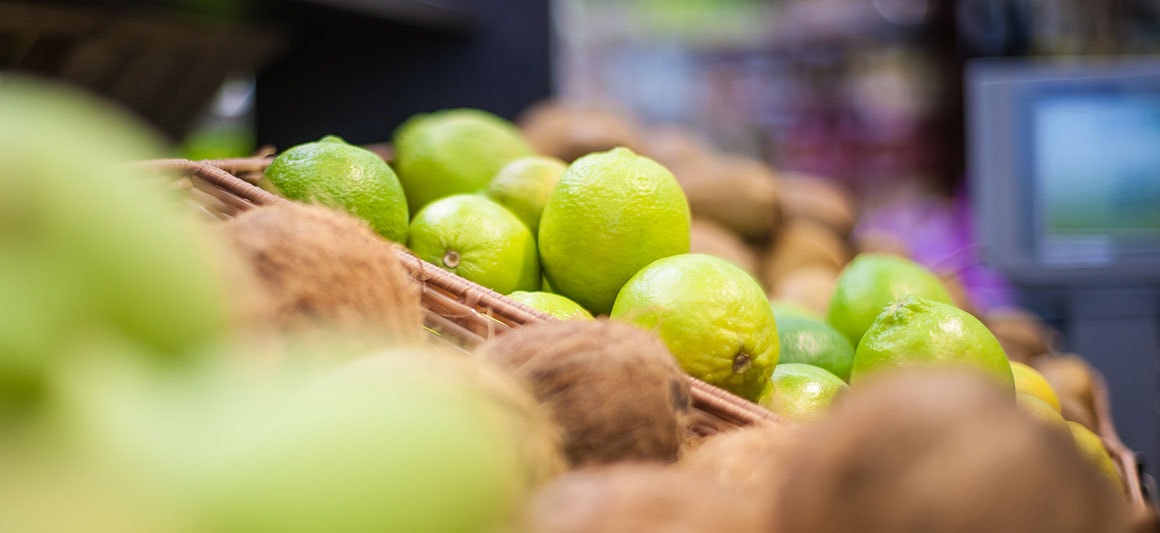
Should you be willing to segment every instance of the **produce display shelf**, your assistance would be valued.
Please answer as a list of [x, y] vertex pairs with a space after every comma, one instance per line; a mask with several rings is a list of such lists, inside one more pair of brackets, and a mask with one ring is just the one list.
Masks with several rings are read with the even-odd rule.
[[[543, 313], [511, 300], [496, 292], [441, 269], [415, 256], [402, 246], [384, 241], [384, 245], [393, 246], [411, 277], [421, 285], [425, 325], [433, 337], [466, 350], [509, 329], [530, 323], [555, 319]], [[227, 219], [254, 207], [290, 201], [257, 186], [262, 172], [273, 159], [269, 155], [260, 157], [199, 161], [176, 159], [144, 161], [135, 164], [169, 178], [175, 186], [186, 190], [193, 206], [216, 219]], [[694, 412], [689, 421], [689, 430], [703, 436], [757, 423], [791, 424], [765, 408], [690, 376]], [[1120, 441], [1111, 417], [1109, 395], [1102, 376], [1094, 371], [1097, 432], [1114, 460], [1124, 480], [1127, 493], [1143, 520], [1154, 521], [1156, 514], [1144, 488], [1136, 454]]]

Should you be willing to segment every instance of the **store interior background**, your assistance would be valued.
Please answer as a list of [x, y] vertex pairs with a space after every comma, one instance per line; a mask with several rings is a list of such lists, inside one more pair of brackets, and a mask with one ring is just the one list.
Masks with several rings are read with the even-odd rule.
[[[381, 143], [410, 114], [450, 107], [479, 107], [515, 120], [527, 107], [548, 97], [607, 103], [650, 124], [680, 124], [697, 130], [724, 151], [761, 158], [780, 171], [814, 174], [840, 183], [858, 197], [864, 210], [855, 232], [886, 230], [903, 240], [920, 262], [958, 273], [978, 308], [1018, 305], [1033, 311], [1059, 332], [1062, 350], [1075, 350], [1073, 293], [1066, 287], [1021, 285], [988, 266], [976, 237], [971, 199], [963, 68], [976, 58], [1003, 57], [1055, 61], [1160, 54], [1160, 0], [341, 0], [0, 0], [0, 66], [69, 80], [116, 98], [147, 118], [190, 155], [227, 148], [246, 153], [266, 145], [285, 147], [333, 133], [357, 143]], [[1129, 290], [1146, 295], [1132, 335], [1154, 336], [1148, 344], [1130, 346], [1111, 328], [1088, 345], [1106, 346], [1105, 353], [1083, 353], [1108, 376], [1117, 424], [1124, 441], [1152, 463], [1160, 462], [1157, 385], [1160, 381], [1156, 286], [1139, 285]], [[1095, 317], [1112, 325], [1127, 323], [1113, 314]]]

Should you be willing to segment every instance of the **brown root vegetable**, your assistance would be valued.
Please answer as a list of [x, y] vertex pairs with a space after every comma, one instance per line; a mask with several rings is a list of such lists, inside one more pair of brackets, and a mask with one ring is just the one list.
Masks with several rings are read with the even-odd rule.
[[814, 220], [830, 228], [839, 235], [844, 236], [849, 234], [855, 223], [857, 212], [856, 204], [851, 196], [844, 188], [829, 180], [819, 177], [800, 174], [789, 174], [783, 173], [780, 180], [782, 207], [787, 218], [802, 218]]
[[826, 316], [830, 301], [837, 283], [839, 271], [830, 267], [822, 266], [814, 266], [802, 268], [786, 274], [781, 277], [776, 286], [772, 287], [769, 294], [771, 300], [784, 300], [793, 302], [821, 316]]
[[740, 267], [752, 275], [756, 276], [758, 260], [754, 251], [734, 233], [728, 229], [711, 220], [694, 217], [691, 224], [690, 233], [690, 253], [698, 253], [712, 255], [726, 260]]
[[380, 238], [361, 219], [324, 207], [287, 203], [250, 210], [223, 225], [224, 233], [255, 274], [271, 305], [271, 320], [277, 329], [297, 333], [304, 329], [323, 328], [372, 334], [409, 342], [420, 339], [422, 331], [422, 311], [418, 286], [404, 269], [392, 244]]
[[1042, 357], [1033, 360], [1032, 364], [1036, 370], [1040, 372], [1049, 383], [1060, 398], [1071, 398], [1078, 402], [1084, 409], [1093, 414], [1097, 413], [1095, 399], [1095, 380], [1093, 376], [1091, 367], [1079, 355], [1062, 355], [1058, 356]]
[[1041, 320], [1029, 311], [1015, 308], [992, 310], [985, 318], [985, 323], [1000, 342], [1012, 360], [1028, 363], [1035, 358], [1054, 351], [1053, 334]]
[[722, 531], [741, 533], [769, 532], [764, 502], [752, 495], [720, 486], [711, 479], [689, 470], [646, 463], [623, 463], [567, 473], [541, 489], [528, 504], [518, 531], [529, 533], [638, 533], [642, 532], [695, 533]]
[[710, 143], [692, 130], [679, 126], [670, 125], [651, 129], [647, 131], [644, 140], [643, 154], [655, 160], [677, 175], [678, 180], [682, 179], [685, 170], [692, 168], [707, 162], [717, 156], [717, 151]]
[[690, 209], [694, 216], [713, 220], [733, 231], [746, 240], [753, 242], [766, 242], [777, 230], [780, 220], [778, 182], [772, 170], [762, 162], [734, 156], [727, 156], [706, 161], [677, 177], [689, 203]]
[[691, 400], [688, 379], [659, 338], [653, 334], [628, 324], [599, 319], [592, 321], [565, 321], [530, 324], [507, 332], [481, 345], [476, 353], [512, 373], [526, 385], [564, 431], [564, 450], [573, 465], [580, 466], [630, 460], [673, 461], [683, 438]]
[[1126, 503], [1077, 450], [1069, 433], [1037, 422], [1016, 406], [1009, 391], [1001, 389], [992, 379], [974, 373], [928, 370], [897, 371], [859, 384], [836, 404], [828, 417], [803, 431], [802, 444], [788, 472], [775, 515], [776, 530], [804, 533], [845, 531], [902, 533], [935, 531], [947, 533], [970, 532], [1014, 533], [1121, 532], [1125, 526]]
[[868, 230], [857, 233], [851, 240], [856, 253], [877, 253], [897, 255], [908, 259], [912, 257], [909, 245], [903, 239], [892, 233], [881, 230]]
[[628, 113], [609, 106], [591, 103], [551, 100], [532, 106], [519, 119], [518, 124], [527, 141], [537, 153], [556, 157], [568, 163], [588, 153], [608, 150], [618, 147], [625, 147], [639, 152], [642, 148], [641, 135], [637, 124]]
[[761, 271], [761, 280], [769, 287], [776, 287], [786, 274], [810, 266], [820, 266], [840, 271], [849, 259], [845, 243], [839, 236], [825, 226], [809, 220], [792, 220], [787, 223], [772, 246], [764, 256]]

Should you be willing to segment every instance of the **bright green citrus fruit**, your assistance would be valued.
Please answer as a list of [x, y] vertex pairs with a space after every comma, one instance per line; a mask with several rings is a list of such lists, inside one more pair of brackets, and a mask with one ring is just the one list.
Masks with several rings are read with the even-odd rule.
[[610, 311], [620, 289], [629, 278], [656, 260], [688, 252], [690, 243], [690, 214], [687, 200], [671, 172], [652, 160], [638, 155], [625, 148], [617, 148], [610, 151], [590, 154], [575, 161], [563, 175], [549, 196], [540, 222], [539, 249], [545, 275], [554, 291], [575, 300], [594, 314], [605, 314]]
[[793, 301], [781, 299], [771, 300], [770, 304], [776, 318], [779, 322], [786, 318], [804, 318], [822, 321], [823, 317]]
[[593, 319], [592, 315], [580, 305], [561, 295], [540, 291], [516, 291], [506, 295], [511, 299], [521, 303], [559, 319], [567, 320], [574, 319]]
[[567, 168], [565, 163], [553, 157], [531, 156], [514, 160], [506, 165], [493, 177], [487, 188], [487, 195], [517, 215], [528, 227], [534, 235], [538, 234], [539, 223], [544, 206], [551, 191]]
[[366, 149], [348, 144], [333, 135], [319, 141], [297, 145], [278, 155], [266, 170], [263, 185], [289, 199], [304, 202], [315, 202], [346, 211], [367, 221], [376, 232], [393, 241], [406, 243], [409, 218], [406, 196], [394, 172], [380, 157]]
[[1126, 492], [1119, 472], [1113, 460], [1098, 435], [1078, 422], [1066, 421], [1077, 447], [1085, 458], [1089, 460], [1116, 488], [1121, 493]]
[[898, 256], [883, 254], [862, 254], [853, 259], [841, 272], [829, 305], [827, 321], [836, 329], [844, 334], [855, 347], [868, 327], [889, 303], [908, 295], [916, 296], [948, 304], [952, 304], [952, 299], [937, 276], [919, 264]]
[[1034, 418], [1042, 422], [1062, 428], [1066, 428], [1066, 421], [1057, 409], [1037, 396], [1021, 392], [1017, 392], [1016, 397], [1017, 404]]
[[1057, 413], [1061, 412], [1061, 404], [1053, 388], [1043, 375], [1026, 364], [1016, 361], [1010, 361], [1014, 379], [1016, 391], [1037, 397], [1053, 408]]
[[854, 357], [854, 348], [844, 336], [822, 321], [808, 318], [795, 318], [791, 317], [777, 320], [780, 343], [780, 363], [803, 363], [823, 368], [844, 381], [849, 381], [850, 371]]
[[1014, 380], [1010, 365], [1000, 344], [987, 328], [973, 316], [951, 305], [913, 296], [907, 296], [888, 305], [871, 325], [857, 347], [851, 373], [851, 383], [875, 373], [909, 365], [944, 364], [964, 365], [986, 372], [1014, 391]]
[[418, 257], [460, 276], [501, 293], [539, 290], [541, 276], [534, 237], [517, 217], [495, 202], [482, 196], [464, 194], [447, 197], [436, 201], [423, 208], [412, 221], [408, 246]]
[[484, 111], [473, 109], [453, 109], [412, 116], [393, 133], [396, 166], [412, 215], [434, 200], [455, 194], [483, 192], [490, 181], [503, 166], [515, 159], [535, 154], [518, 131], [510, 122]]
[[723, 259], [701, 254], [683, 254], [655, 261], [632, 277], [621, 290], [611, 311], [611, 318], [629, 322], [658, 333], [683, 369], [692, 376], [723, 388], [748, 399], [756, 401], [768, 383], [779, 354], [778, 331], [772, 312], [761, 286], [745, 271]]
[[834, 398], [848, 387], [842, 379], [823, 369], [812, 365], [792, 363], [777, 364], [771, 378], [771, 385], [759, 400], [760, 404], [768, 408], [775, 413], [797, 422], [807, 422], [815, 419], [826, 412]]

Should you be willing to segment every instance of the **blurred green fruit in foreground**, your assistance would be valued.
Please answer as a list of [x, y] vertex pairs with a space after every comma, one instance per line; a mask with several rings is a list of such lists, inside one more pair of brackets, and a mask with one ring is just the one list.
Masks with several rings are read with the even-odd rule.
[[329, 136], [319, 141], [294, 146], [279, 154], [265, 171], [263, 184], [288, 199], [309, 203], [315, 201], [327, 206], [344, 210], [367, 221], [376, 232], [391, 240], [401, 244], [406, 243], [409, 219], [407, 200], [395, 172], [380, 157], [366, 149], [348, 144], [338, 137]]
[[887, 305], [908, 295], [920, 297], [946, 304], [953, 304], [951, 297], [937, 276], [921, 265], [908, 259], [892, 255], [871, 253], [857, 255], [840, 273], [828, 310], [827, 322], [848, 337], [852, 345], [857, 346], [862, 336]]
[[45, 83], [0, 76], [0, 230], [0, 369], [0, 410], [33, 398], [53, 361], [98, 336], [120, 336], [167, 358], [224, 335], [228, 325], [226, 288], [214, 260], [215, 249], [206, 231], [169, 192], [148, 181], [148, 177], [125, 163], [164, 155], [157, 138], [123, 112], [84, 94]]
[[851, 383], [876, 373], [911, 365], [962, 365], [988, 373], [1014, 393], [1014, 379], [1010, 365], [1000, 344], [990, 331], [975, 317], [951, 305], [913, 296], [907, 296], [888, 305], [865, 333], [856, 350], [851, 376]]
[[504, 165], [517, 158], [533, 155], [533, 151], [513, 124], [495, 115], [477, 109], [452, 109], [412, 116], [394, 132], [393, 141], [395, 152], [394, 166], [405, 191], [412, 216], [433, 200], [455, 194], [483, 192], [491, 180]]

